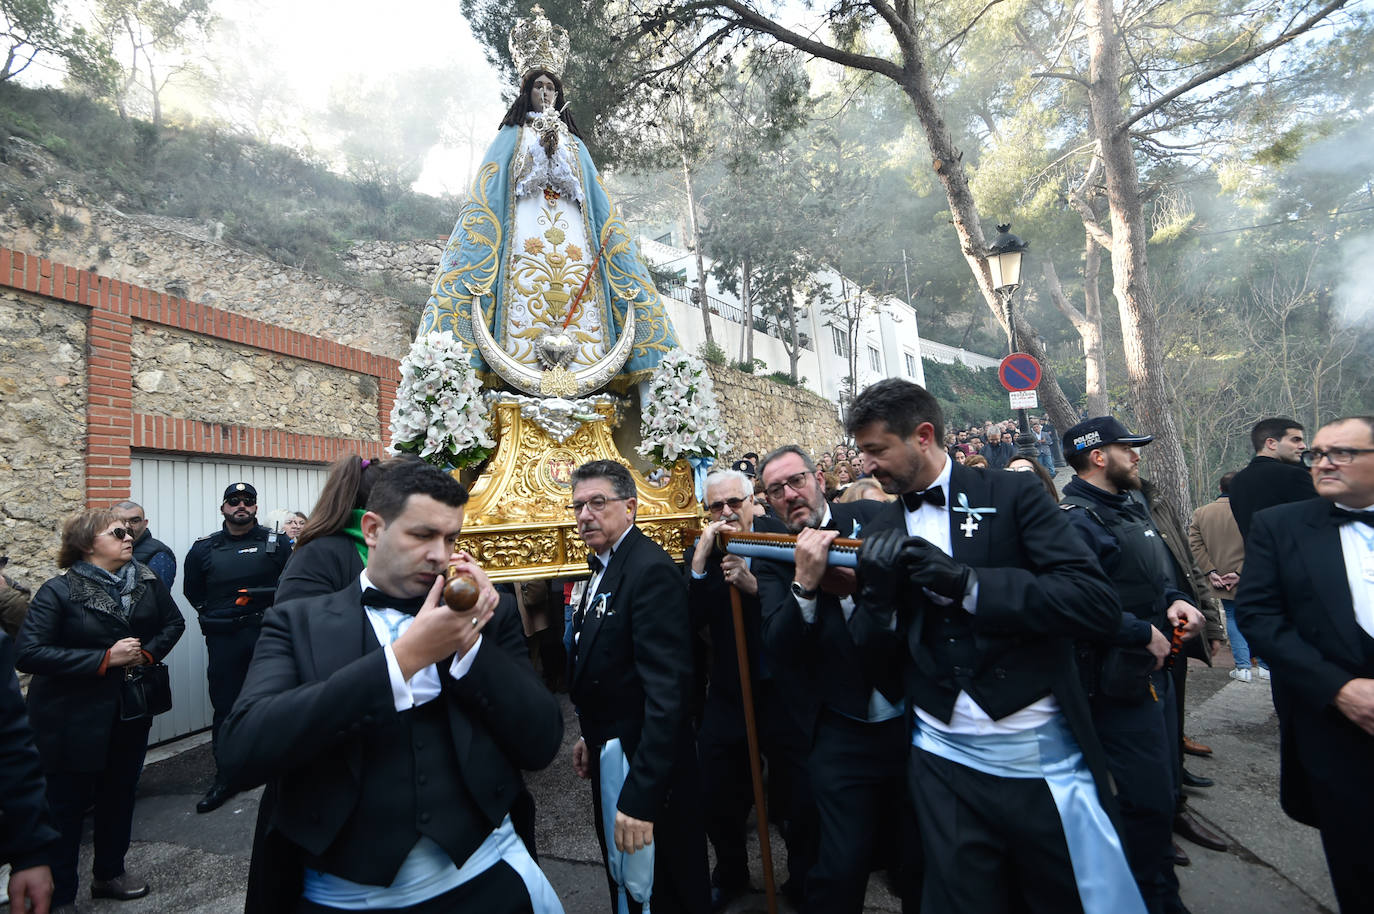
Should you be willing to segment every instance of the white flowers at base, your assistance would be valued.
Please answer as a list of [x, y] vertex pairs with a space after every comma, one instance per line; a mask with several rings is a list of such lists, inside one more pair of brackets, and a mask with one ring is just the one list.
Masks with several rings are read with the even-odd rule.
[[686, 350], [678, 347], [664, 356], [651, 378], [648, 398], [642, 405], [641, 442], [637, 449], [639, 454], [663, 466], [669, 466], [680, 458], [715, 457], [725, 451], [727, 445], [715, 399], [712, 380], [703, 361]]
[[481, 461], [490, 455], [496, 443], [489, 435], [489, 416], [486, 410], [480, 384], [468, 362], [468, 353], [451, 333], [435, 332], [417, 338], [401, 363], [401, 380], [391, 416], [392, 442], [389, 454], [412, 453], [432, 464], [447, 469]]

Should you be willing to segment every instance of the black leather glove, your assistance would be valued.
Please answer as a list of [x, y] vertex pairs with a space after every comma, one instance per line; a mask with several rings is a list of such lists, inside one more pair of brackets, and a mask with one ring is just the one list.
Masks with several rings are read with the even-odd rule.
[[973, 569], [956, 561], [937, 547], [921, 537], [909, 537], [900, 551], [901, 561], [907, 570], [910, 582], [961, 605], [973, 578]]
[[896, 607], [899, 592], [906, 590], [909, 571], [901, 557], [902, 549], [909, 539], [904, 530], [886, 529], [872, 536], [863, 538], [858, 554], [859, 602], [879, 611], [890, 611]]

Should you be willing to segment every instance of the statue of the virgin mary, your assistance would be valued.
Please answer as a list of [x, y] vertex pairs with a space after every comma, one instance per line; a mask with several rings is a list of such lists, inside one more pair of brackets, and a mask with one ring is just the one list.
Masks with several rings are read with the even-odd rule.
[[621, 391], [646, 378], [665, 353], [679, 344], [632, 236], [608, 196], [567, 106], [561, 79], [570, 46], [567, 31], [550, 23], [537, 5], [530, 19], [518, 20], [510, 35], [510, 49], [520, 76], [520, 89], [482, 163], [441, 260], [439, 274], [420, 321], [419, 334], [441, 330], [453, 333], [470, 351], [473, 365], [490, 387], [506, 384], [529, 394], [578, 397], [608, 386]]

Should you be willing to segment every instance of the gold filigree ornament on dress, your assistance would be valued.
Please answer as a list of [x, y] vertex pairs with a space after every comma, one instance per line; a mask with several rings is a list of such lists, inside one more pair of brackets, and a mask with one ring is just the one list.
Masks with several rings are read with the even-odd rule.
[[560, 79], [569, 54], [570, 44], [568, 30], [552, 24], [547, 18], [541, 6], [537, 5], [531, 9], [531, 19], [518, 19], [509, 36], [509, 48], [522, 84], [529, 73], [540, 70], [547, 71]]

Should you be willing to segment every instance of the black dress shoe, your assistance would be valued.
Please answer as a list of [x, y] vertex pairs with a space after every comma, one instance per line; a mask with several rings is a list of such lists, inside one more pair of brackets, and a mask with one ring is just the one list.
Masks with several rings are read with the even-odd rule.
[[1213, 786], [1215, 782], [1210, 778], [1195, 775], [1191, 773], [1184, 767], [1181, 774], [1181, 783], [1185, 786], [1193, 788], [1207, 788]]
[[1228, 845], [1217, 835], [1199, 823], [1190, 812], [1184, 811], [1175, 815], [1172, 832], [1202, 847], [1217, 851], [1226, 851]]
[[1183, 849], [1175, 842], [1172, 846], [1174, 866], [1185, 867], [1191, 865], [1191, 860]]
[[220, 807], [237, 792], [225, 785], [216, 782], [196, 805], [196, 812], [201, 814], [208, 813]]
[[148, 883], [126, 872], [112, 879], [108, 880], [96, 880], [92, 882], [90, 890], [93, 898], [105, 898], [123, 901], [132, 900], [146, 896], [149, 892], [150, 888]]

